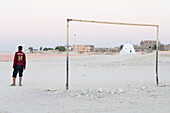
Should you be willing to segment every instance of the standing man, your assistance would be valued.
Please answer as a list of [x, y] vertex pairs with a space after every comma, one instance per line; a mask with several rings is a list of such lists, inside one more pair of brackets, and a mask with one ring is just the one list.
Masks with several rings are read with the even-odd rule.
[[18, 71], [19, 73], [19, 86], [22, 86], [21, 81], [22, 83], [23, 70], [25, 70], [26, 66], [26, 57], [24, 53], [22, 52], [22, 48], [24, 47], [20, 46], [18, 48], [18, 52], [15, 53], [13, 65], [14, 70], [13, 73], [13, 77], [12, 75], [13, 79], [13, 84], [12, 82], [11, 86], [16, 86], [15, 81], [15, 80], [17, 76]]

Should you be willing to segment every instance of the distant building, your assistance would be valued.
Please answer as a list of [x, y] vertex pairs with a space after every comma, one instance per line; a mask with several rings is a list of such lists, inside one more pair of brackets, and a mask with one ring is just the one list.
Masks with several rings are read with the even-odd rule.
[[116, 47], [112, 48], [96, 48], [95, 47], [94, 52], [107, 53], [119, 53], [120, 51], [120, 47]]
[[165, 51], [164, 46], [166, 45], [162, 44], [159, 46], [160, 48], [159, 47], [160, 51]]
[[141, 41], [140, 44], [142, 46], [147, 46], [156, 45], [157, 43], [157, 41], [151, 40], [143, 40], [145, 41]]
[[170, 51], [170, 44], [166, 45], [164, 45], [164, 51]]
[[114, 47], [112, 50], [112, 52], [120, 52], [120, 47]]
[[[153, 40], [145, 40], [140, 42], [140, 46], [146, 47], [151, 49], [154, 50], [156, 49], [157, 41]], [[159, 41], [158, 44], [160, 48], [161, 43]]]
[[[151, 50], [156, 50], [157, 41], [153, 40], [145, 40], [140, 42], [140, 46], [135, 46], [136, 53], [137, 52], [143, 52], [150, 53], [153, 51]], [[160, 42], [158, 42], [159, 48], [158, 46], [159, 50], [163, 50], [164, 48]]]
[[94, 45], [73, 45], [73, 51], [78, 52], [90, 52], [94, 51]]
[[102, 53], [111, 51], [111, 48], [96, 48], [95, 47], [94, 52], [101, 52]]
[[139, 46], [135, 45], [134, 47], [136, 52], [140, 52], [151, 53], [152, 52], [152, 48], [150, 48], [146, 46]]

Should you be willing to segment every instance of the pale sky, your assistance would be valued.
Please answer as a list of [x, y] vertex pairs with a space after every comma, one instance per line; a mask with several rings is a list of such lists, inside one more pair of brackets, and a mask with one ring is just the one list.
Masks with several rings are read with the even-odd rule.
[[[81, 19], [92, 20], [114, 22], [125, 22], [147, 24], [156, 24], [160, 25], [160, 33], [159, 38], [162, 43], [170, 44], [170, 0], [0, 0], [0, 51], [4, 51], [11, 50], [15, 51], [19, 44], [24, 44], [26, 50], [29, 45], [39, 49], [40, 46], [47, 47], [53, 47], [57, 45], [66, 45], [66, 18]], [[156, 39], [156, 28], [123, 26], [111, 25], [103, 25], [71, 22], [70, 27], [70, 44], [83, 42], [89, 44], [102, 45], [109, 44], [112, 46], [117, 45], [115, 44], [125, 43], [125, 41], [139, 42], [139, 40]]]

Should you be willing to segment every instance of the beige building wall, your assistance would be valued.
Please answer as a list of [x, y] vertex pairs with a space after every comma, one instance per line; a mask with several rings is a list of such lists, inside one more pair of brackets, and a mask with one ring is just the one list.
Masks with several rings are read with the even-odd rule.
[[87, 52], [94, 51], [94, 45], [73, 45], [73, 51], [78, 52]]

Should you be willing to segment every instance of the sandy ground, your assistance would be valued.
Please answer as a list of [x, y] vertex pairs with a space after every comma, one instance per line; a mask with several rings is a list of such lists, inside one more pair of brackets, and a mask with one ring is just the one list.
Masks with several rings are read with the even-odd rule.
[[[149, 54], [145, 55], [105, 55], [83, 56], [72, 56], [70, 59], [70, 90], [65, 92], [65, 63], [66, 59], [62, 55], [61, 57], [39, 58], [28, 60], [27, 64], [27, 68], [24, 73], [23, 84], [22, 88], [18, 86], [12, 87], [8, 86], [12, 81], [11, 75], [12, 71], [12, 62], [0, 62], [0, 113], [169, 113], [170, 109], [170, 54], [161, 54], [159, 58], [159, 78], [160, 82], [159, 86], [155, 86], [155, 54]], [[18, 77], [17, 82], [18, 84]]]

